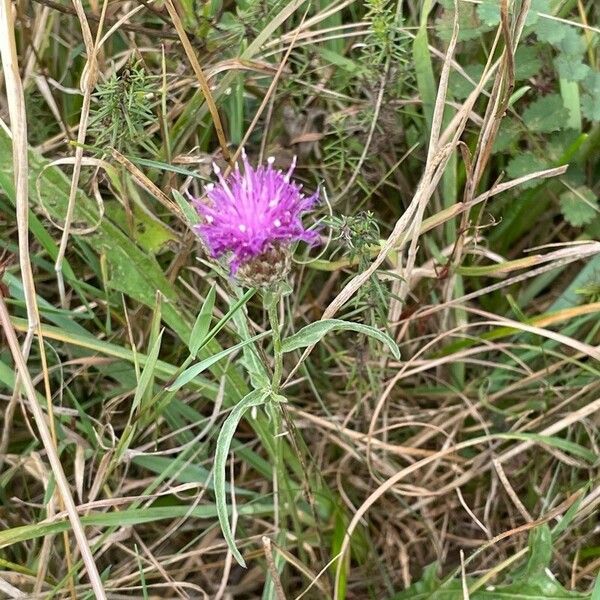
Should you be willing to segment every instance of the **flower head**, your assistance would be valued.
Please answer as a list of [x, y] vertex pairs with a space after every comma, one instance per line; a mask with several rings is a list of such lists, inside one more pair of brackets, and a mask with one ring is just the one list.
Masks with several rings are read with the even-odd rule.
[[249, 266], [255, 259], [264, 262], [269, 256], [287, 249], [293, 242], [301, 240], [313, 244], [318, 238], [317, 233], [306, 229], [300, 220], [303, 214], [313, 208], [318, 199], [318, 192], [308, 197], [301, 192], [302, 186], [292, 181], [291, 176], [295, 167], [295, 159], [286, 173], [273, 168], [274, 158], [270, 157], [265, 164], [254, 168], [249, 164], [246, 154], [242, 152], [243, 172], [236, 166], [231, 174], [225, 178], [217, 166], [212, 165], [219, 180], [218, 184], [210, 184], [205, 187], [206, 200], [193, 199], [193, 203], [203, 222], [194, 228], [205, 243], [213, 258], [220, 258], [225, 255], [229, 256], [229, 262], [232, 274], [236, 274], [240, 268]]

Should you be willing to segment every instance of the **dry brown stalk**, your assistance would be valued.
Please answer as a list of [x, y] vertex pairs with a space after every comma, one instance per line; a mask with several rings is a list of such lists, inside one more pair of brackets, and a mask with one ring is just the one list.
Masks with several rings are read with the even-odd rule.
[[208, 107], [224, 158], [229, 162], [231, 159], [220, 116], [207, 80], [203, 70], [199, 62], [178, 14], [171, 0], [165, 0], [165, 5], [192, 67], [196, 76]]

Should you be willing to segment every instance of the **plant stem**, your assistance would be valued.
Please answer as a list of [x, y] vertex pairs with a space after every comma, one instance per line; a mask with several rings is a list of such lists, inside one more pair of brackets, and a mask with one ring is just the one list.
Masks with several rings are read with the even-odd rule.
[[[282, 513], [285, 504], [282, 500], [282, 486], [285, 486], [286, 478], [283, 443], [281, 436], [282, 430], [282, 419], [281, 408], [275, 400], [268, 404], [273, 428], [274, 445], [273, 460], [274, 465], [273, 476], [273, 487], [275, 511], [274, 522], [276, 531], [280, 531], [281, 524], [285, 522], [285, 517]], [[283, 357], [281, 335], [281, 328], [279, 320], [279, 308], [280, 294], [269, 292], [264, 298], [272, 333], [273, 358], [274, 362], [271, 384], [272, 393], [274, 397], [279, 393], [283, 372]]]
[[272, 382], [272, 389], [274, 394], [279, 393], [283, 370], [283, 356], [281, 338], [281, 331], [278, 312], [279, 308], [279, 294], [270, 294], [270, 297], [266, 298], [267, 302], [267, 310], [272, 332], [274, 362]]

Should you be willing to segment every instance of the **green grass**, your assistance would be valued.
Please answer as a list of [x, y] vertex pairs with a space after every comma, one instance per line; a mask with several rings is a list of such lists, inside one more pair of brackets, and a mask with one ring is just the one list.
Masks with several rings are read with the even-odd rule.
[[[3, 85], [0, 97], [0, 227], [2, 298], [10, 314], [0, 333], [0, 596], [40, 598], [285, 598], [478, 600], [552, 598], [600, 599], [598, 534], [600, 419], [600, 213], [599, 8], [593, 1], [534, 0], [526, 16], [517, 1], [503, 15], [498, 2], [437, 2], [258, 0], [144, 5], [126, 19], [124, 6], [74, 2], [37, 2], [0, 14]], [[320, 227], [321, 245], [296, 247], [291, 277], [277, 298], [243, 285], [207, 255], [193, 230], [198, 218], [187, 199], [213, 178], [212, 162], [224, 167], [243, 139], [252, 164], [274, 155], [278, 169], [299, 158], [295, 175], [308, 192], [320, 188], [322, 201], [305, 223]], [[87, 127], [64, 258], [60, 246], [69, 209], [79, 126]], [[34, 392], [20, 382], [10, 332], [21, 342]], [[89, 115], [79, 84], [95, 68]], [[89, 67], [101, 18], [102, 35], [115, 26]], [[41, 433], [31, 403], [46, 415], [47, 435]], [[91, 27], [91, 41], [82, 32], [79, 8]]]

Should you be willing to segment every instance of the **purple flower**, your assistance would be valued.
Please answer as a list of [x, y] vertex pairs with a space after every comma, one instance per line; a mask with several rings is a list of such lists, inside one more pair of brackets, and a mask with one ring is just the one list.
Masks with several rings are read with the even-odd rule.
[[242, 174], [238, 165], [226, 179], [217, 166], [212, 165], [219, 180], [218, 184], [208, 184], [205, 189], [206, 200], [193, 199], [194, 207], [202, 218], [202, 223], [194, 227], [215, 259], [229, 254], [231, 271], [234, 275], [240, 267], [270, 251], [287, 247], [297, 240], [313, 243], [317, 241], [318, 234], [305, 228], [301, 220], [302, 215], [313, 208], [318, 199], [318, 192], [308, 197], [301, 192], [302, 186], [292, 181], [291, 176], [296, 164], [295, 157], [286, 174], [273, 168], [274, 157], [267, 158], [267, 166], [261, 165], [255, 169], [249, 164], [246, 154], [242, 152], [244, 169]]

